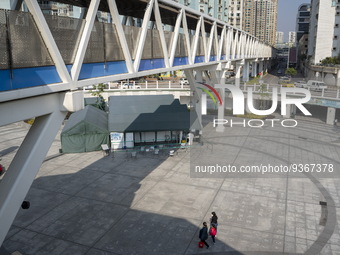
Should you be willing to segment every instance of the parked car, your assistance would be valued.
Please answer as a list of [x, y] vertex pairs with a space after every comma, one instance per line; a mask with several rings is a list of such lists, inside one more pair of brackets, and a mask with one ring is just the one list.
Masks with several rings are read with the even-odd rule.
[[282, 76], [281, 78], [280, 76], [279, 83], [289, 83], [291, 81], [290, 77], [286, 76]]
[[291, 81], [290, 77], [286, 76], [282, 76], [281, 78], [280, 76], [279, 83], [279, 84], [283, 86], [284, 87], [294, 87], [294, 85], [295, 84], [291, 83]]
[[226, 72], [225, 76], [226, 78], [230, 78], [234, 76], [235, 76], [235, 72], [232, 70], [230, 70]]
[[293, 84], [298, 88], [305, 88], [306, 82], [304, 81], [298, 81]]
[[283, 70], [281, 69], [280, 68], [277, 72], [277, 74], [281, 75], [282, 73], [283, 75]]
[[309, 89], [312, 91], [320, 91], [328, 89], [324, 82], [314, 80], [310, 80], [306, 82], [300, 81], [295, 83], [296, 87], [304, 88]]
[[180, 78], [180, 84], [183, 85], [189, 85], [189, 81], [185, 78]]
[[125, 83], [121, 85], [120, 88], [123, 89], [141, 89], [141, 86], [137, 85], [135, 85], [132, 83]]

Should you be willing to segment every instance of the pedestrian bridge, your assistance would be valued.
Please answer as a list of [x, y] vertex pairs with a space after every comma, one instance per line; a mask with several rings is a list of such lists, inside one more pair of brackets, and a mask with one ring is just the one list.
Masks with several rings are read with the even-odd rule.
[[[225, 83], [225, 72], [233, 65], [236, 71], [235, 84], [240, 85], [241, 69], [246, 80], [250, 73], [254, 76], [266, 70], [272, 55], [272, 47], [249, 34], [228, 24], [169, 0], [55, 0], [54, 2], [67, 3], [83, 7], [83, 17], [78, 19], [66, 17], [44, 15], [37, 0], [24, 0], [28, 12], [19, 11], [23, 0], [8, 0], [11, 10], [0, 10], [0, 126], [32, 118], [36, 119], [10, 165], [0, 184], [0, 219], [7, 219], [0, 221], [0, 244], [2, 243], [34, 179], [52, 142], [56, 135], [67, 113], [79, 110], [84, 106], [83, 87], [95, 84], [126, 79], [179, 70], [183, 70], [189, 82], [194, 102], [200, 105], [201, 91], [196, 88], [196, 81], [204, 81], [209, 85]], [[97, 10], [108, 13], [109, 22], [100, 22], [97, 18]]]
[[[270, 60], [273, 48], [251, 35], [220, 21], [171, 1], [131, 1], [131, 5], [146, 11], [143, 17], [139, 12], [127, 12], [125, 1], [108, 1], [106, 5], [100, 5], [100, 0], [91, 1], [87, 9], [87, 15], [82, 19], [47, 15], [43, 15], [36, 0], [26, 0], [29, 12], [24, 12], [12, 10], [0, 10], [0, 52], [2, 57], [0, 61], [0, 75], [2, 83], [0, 91], [12, 92], [1, 96], [1, 101], [16, 99], [23, 93], [18, 93], [17, 89], [26, 89], [36, 87], [27, 94], [34, 96], [38, 94], [43, 94], [47, 87], [55, 91], [72, 90], [97, 83], [138, 77], [170, 71], [203, 68], [220, 65], [220, 70], [227, 65], [239, 62], [243, 64], [247, 61], [262, 64], [264, 60]], [[95, 21], [98, 8], [111, 14], [113, 23]], [[143, 18], [141, 26], [135, 26], [133, 18]], [[83, 3], [84, 1], [64, 1], [62, 3]], [[124, 14], [132, 15], [127, 18]]]

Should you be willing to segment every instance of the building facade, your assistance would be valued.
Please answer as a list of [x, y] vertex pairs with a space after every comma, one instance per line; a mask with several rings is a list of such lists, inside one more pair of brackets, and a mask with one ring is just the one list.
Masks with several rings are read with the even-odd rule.
[[294, 31], [290, 31], [288, 35], [288, 44], [291, 46], [295, 45], [296, 41], [296, 32]]
[[242, 0], [231, 0], [229, 3], [229, 13], [228, 18], [230, 25], [234, 26], [241, 29], [243, 28], [244, 5], [244, 1]]
[[255, 33], [254, 35], [259, 38], [259, 39], [268, 43], [271, 45], [274, 45], [276, 40], [277, 16], [277, 0], [255, 0], [255, 4], [254, 9], [256, 17], [255, 18]]
[[254, 35], [255, 33], [254, 25], [253, 25], [255, 22], [256, 13], [254, 11], [254, 1], [256, 0], [241, 0], [244, 2], [243, 7], [244, 7], [243, 12], [243, 22], [242, 29]]
[[333, 57], [337, 56], [340, 52], [340, 1], [336, 0], [311, 0], [311, 6], [310, 25], [308, 43], [308, 55], [311, 64], [318, 64], [327, 57]]
[[71, 17], [79, 18], [81, 13], [81, 8], [68, 4], [58, 3], [60, 2], [55, 2], [47, 0], [38, 0], [38, 2], [40, 6], [43, 13], [49, 15], [53, 15]]
[[276, 43], [277, 12], [277, 0], [229, 0], [229, 23], [234, 26], [244, 30], [245, 31], [272, 45]]
[[297, 15], [296, 24], [296, 42], [298, 43], [302, 36], [309, 33], [310, 14], [311, 5], [309, 4], [303, 4], [299, 6]]
[[278, 31], [277, 33], [276, 31], [276, 44], [283, 44], [284, 42], [284, 32], [282, 32]]
[[199, 11], [213, 17], [218, 19], [224, 22], [228, 22], [228, 15], [229, 1], [231, 0], [172, 0], [174, 1], [184, 5], [197, 11]]

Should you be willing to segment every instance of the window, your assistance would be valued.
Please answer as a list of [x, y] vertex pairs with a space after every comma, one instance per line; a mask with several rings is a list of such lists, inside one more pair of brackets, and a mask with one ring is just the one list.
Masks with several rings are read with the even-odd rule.
[[336, 47], [333, 47], [333, 51], [336, 51]]

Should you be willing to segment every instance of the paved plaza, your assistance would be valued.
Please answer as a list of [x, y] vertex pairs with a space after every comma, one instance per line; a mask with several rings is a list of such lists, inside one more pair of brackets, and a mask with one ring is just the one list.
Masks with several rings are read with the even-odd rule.
[[[168, 150], [163, 150], [158, 156], [151, 152], [138, 153], [136, 159], [124, 152], [116, 153], [112, 156], [104, 156], [102, 152], [57, 155], [60, 147], [60, 136], [57, 136], [26, 198], [31, 204], [30, 210], [20, 210], [2, 246], [2, 252], [38, 255], [71, 254], [107, 255], [122, 254], [278, 254], [340, 254], [340, 231], [338, 226], [340, 222], [340, 127], [329, 126], [317, 119], [297, 116], [298, 126], [294, 128], [285, 128], [280, 126], [255, 128], [226, 126], [223, 132], [216, 132], [210, 119], [206, 117], [202, 142], [189, 149], [179, 149], [173, 157], [168, 157]], [[202, 163], [232, 165], [236, 167], [260, 165], [323, 164], [331, 165], [335, 171], [299, 173], [247, 173], [193, 174], [194, 166]], [[0, 147], [3, 165], [8, 166], [27, 131], [27, 126], [14, 124], [0, 128]], [[203, 221], [209, 221], [212, 210], [218, 214], [219, 221], [216, 245], [209, 239], [210, 249], [198, 249], [198, 233]]]

